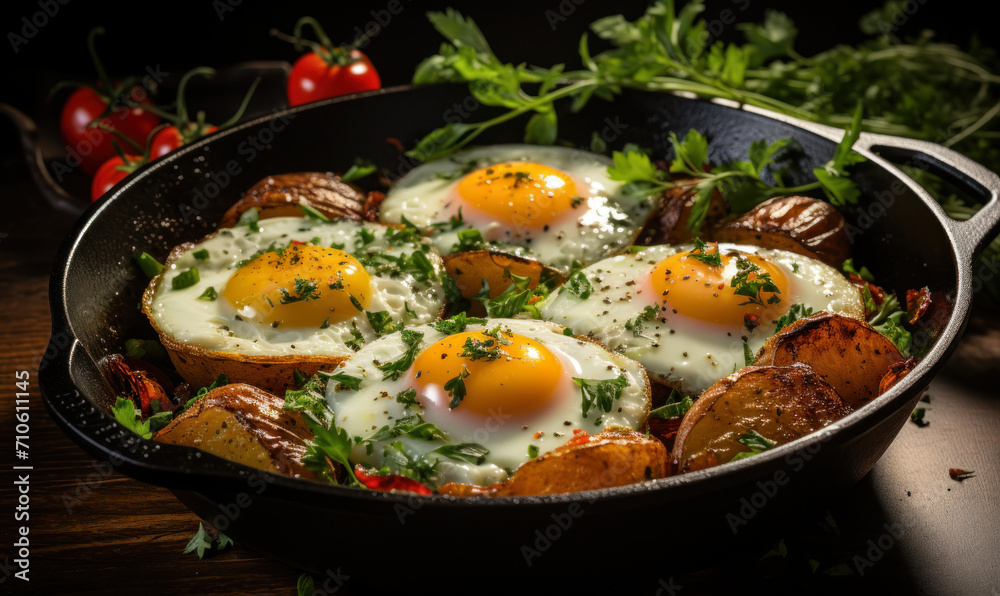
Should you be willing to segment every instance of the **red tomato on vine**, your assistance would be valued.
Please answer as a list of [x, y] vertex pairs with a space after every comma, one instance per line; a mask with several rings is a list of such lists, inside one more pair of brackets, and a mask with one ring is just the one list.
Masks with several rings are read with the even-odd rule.
[[91, 195], [92, 201], [96, 201], [130, 174], [148, 161], [145, 157], [125, 154], [124, 156], [116, 155], [104, 162], [97, 170], [91, 182]]
[[135, 79], [129, 79], [116, 86], [111, 82], [96, 53], [94, 42], [96, 36], [104, 33], [104, 29], [99, 27], [92, 30], [88, 37], [88, 45], [100, 82], [99, 86], [79, 86], [69, 97], [62, 108], [60, 116], [60, 133], [71, 154], [79, 157], [81, 168], [91, 175], [106, 161], [116, 155], [111, 141], [115, 137], [108, 129], [114, 130], [137, 144], [144, 145], [150, 133], [160, 123], [160, 118], [149, 109], [156, 109], [133, 98], [141, 88], [134, 86]]
[[[287, 90], [289, 105], [293, 106], [341, 95], [381, 88], [381, 80], [378, 73], [367, 56], [355, 48], [345, 45], [335, 46], [326, 35], [319, 23], [311, 17], [303, 17], [296, 24], [292, 37], [276, 31], [271, 33], [294, 44], [298, 50], [306, 46], [312, 49], [296, 60], [289, 75]], [[318, 43], [303, 38], [300, 33], [305, 24], [311, 26], [319, 39]]]

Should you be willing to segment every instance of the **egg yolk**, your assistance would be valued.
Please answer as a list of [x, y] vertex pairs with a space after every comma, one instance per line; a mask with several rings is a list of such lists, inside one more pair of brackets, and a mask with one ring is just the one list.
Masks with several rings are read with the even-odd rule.
[[372, 293], [370, 276], [361, 264], [351, 255], [335, 248], [297, 244], [286, 249], [266, 252], [237, 270], [229, 280], [222, 293], [243, 318], [274, 326], [317, 327], [350, 319], [369, 306]]
[[[679, 315], [706, 322], [733, 327], [743, 326], [747, 314], [759, 319], [766, 310], [769, 316], [779, 316], [787, 310], [788, 281], [782, 270], [774, 264], [756, 255], [741, 254], [737, 255], [719, 254], [717, 246], [711, 245], [702, 251], [681, 252], [664, 259], [655, 266], [650, 275], [653, 289], [666, 305]], [[780, 292], [766, 291], [761, 286], [753, 297], [735, 292], [742, 286], [748, 293], [753, 291], [754, 282], [764, 283], [768, 278]], [[736, 287], [732, 287], [733, 279], [745, 272], [745, 284], [738, 279]], [[722, 265], [704, 261], [717, 256]], [[741, 261], [744, 269], [740, 269]]]
[[496, 337], [483, 331], [474, 331], [455, 334], [442, 339], [428, 347], [416, 357], [413, 368], [418, 400], [422, 406], [449, 407], [452, 397], [445, 385], [462, 375], [466, 394], [456, 408], [486, 417], [501, 414], [519, 416], [543, 410], [553, 399], [562, 371], [560, 361], [548, 348], [533, 339], [517, 334], [500, 332]]
[[464, 203], [508, 223], [521, 227], [541, 228], [566, 213], [578, 198], [576, 186], [572, 179], [562, 171], [539, 164], [528, 162], [506, 162], [480, 169], [465, 176], [456, 187], [458, 195]]

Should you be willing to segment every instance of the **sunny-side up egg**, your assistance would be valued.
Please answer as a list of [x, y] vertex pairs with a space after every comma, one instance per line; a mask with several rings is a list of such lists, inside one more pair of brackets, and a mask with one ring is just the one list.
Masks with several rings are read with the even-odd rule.
[[[326, 221], [297, 217], [281, 217], [259, 220], [259, 232], [246, 225], [221, 230], [197, 243], [178, 247], [150, 303], [149, 314], [158, 330], [176, 340], [210, 350], [261, 356], [305, 355], [348, 356], [396, 324], [418, 325], [437, 320], [446, 299], [440, 282], [444, 274], [440, 257], [429, 242], [415, 234], [368, 222]], [[197, 270], [197, 281], [189, 285], [192, 270]]]
[[489, 485], [504, 480], [526, 461], [566, 443], [580, 430], [593, 434], [610, 427], [639, 428], [648, 414], [650, 403], [649, 385], [641, 365], [595, 343], [565, 335], [562, 327], [536, 320], [491, 319], [481, 324], [455, 325], [455, 318], [394, 333], [366, 346], [334, 372], [359, 385], [356, 391], [343, 384], [343, 377], [334, 377], [328, 384], [327, 396], [336, 427], [345, 430], [355, 443], [350, 459], [354, 463], [413, 477], [433, 487], [449, 482]]
[[[391, 190], [380, 208], [381, 222], [400, 223], [404, 218], [421, 228], [434, 228], [433, 240], [442, 255], [487, 247], [535, 258], [545, 264], [567, 272], [574, 260], [587, 264], [620, 252], [630, 245], [651, 212], [653, 203], [652, 197], [639, 198], [627, 196], [622, 192], [622, 184], [609, 179], [607, 172], [610, 160], [603, 156], [571, 148], [524, 145], [483, 146], [457, 153], [450, 158], [421, 165], [402, 177]], [[469, 233], [478, 229], [479, 235]]]
[[687, 395], [697, 396], [718, 380], [745, 365], [746, 346], [754, 354], [774, 332], [780, 319], [794, 307], [795, 316], [804, 312], [838, 312], [857, 317], [863, 316], [864, 306], [859, 291], [837, 270], [816, 260], [795, 253], [745, 245], [719, 244], [696, 249], [691, 245], [649, 247], [638, 252], [609, 258], [584, 269], [580, 274], [553, 294], [540, 309], [543, 319], [562, 324], [642, 363], [652, 380], [672, 386]]

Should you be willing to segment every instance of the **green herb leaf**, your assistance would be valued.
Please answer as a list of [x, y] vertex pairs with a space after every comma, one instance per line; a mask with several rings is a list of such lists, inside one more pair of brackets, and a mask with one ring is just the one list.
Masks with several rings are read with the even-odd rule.
[[466, 394], [466, 389], [464, 381], [470, 374], [464, 364], [458, 375], [445, 383], [444, 388], [451, 396], [451, 400], [448, 408], [453, 409], [459, 406]]
[[737, 461], [766, 451], [774, 447], [774, 443], [761, 435], [755, 430], [750, 430], [739, 437], [738, 441], [744, 445], [748, 446], [751, 450], [747, 452], [741, 452], [735, 455], [731, 461]]
[[248, 226], [251, 232], [261, 232], [258, 224], [259, 220], [259, 212], [257, 208], [250, 208], [242, 213], [237, 223], [237, 226]]
[[483, 325], [488, 321], [484, 318], [468, 317], [465, 312], [460, 312], [447, 319], [432, 323], [432, 327], [438, 331], [449, 335], [453, 335], [459, 333], [464, 332], [467, 326], [471, 324]]
[[306, 452], [302, 459], [309, 469], [324, 472], [328, 469], [324, 457], [342, 465], [345, 469], [351, 482], [358, 486], [362, 486], [354, 474], [353, 468], [349, 459], [352, 448], [352, 442], [345, 430], [334, 427], [328, 429], [308, 415], [303, 415], [303, 419], [314, 436], [311, 442], [307, 443]]
[[151, 279], [162, 272], [164, 266], [146, 252], [142, 252], [134, 257], [137, 264], [146, 276]]
[[377, 171], [377, 166], [369, 160], [365, 160], [357, 157], [354, 162], [346, 172], [340, 178], [345, 182], [352, 182], [370, 175]]
[[620, 399], [623, 390], [628, 384], [625, 374], [619, 374], [616, 378], [602, 380], [584, 379], [572, 377], [572, 379], [577, 386], [581, 388], [582, 396], [582, 416], [587, 419], [589, 411], [593, 407], [606, 413], [611, 411], [616, 400]]
[[133, 433], [145, 439], [150, 439], [152, 436], [149, 421], [142, 421], [136, 412], [136, 407], [132, 400], [118, 396], [112, 412], [115, 419]]
[[461, 443], [463, 444], [447, 445], [439, 447], [430, 452], [440, 454], [445, 457], [458, 461], [464, 461], [476, 465], [481, 465], [490, 451], [481, 445], [474, 443]]
[[171, 286], [173, 290], [178, 290], [185, 289], [194, 285], [201, 281], [197, 267], [193, 267], [181, 272], [171, 279]]

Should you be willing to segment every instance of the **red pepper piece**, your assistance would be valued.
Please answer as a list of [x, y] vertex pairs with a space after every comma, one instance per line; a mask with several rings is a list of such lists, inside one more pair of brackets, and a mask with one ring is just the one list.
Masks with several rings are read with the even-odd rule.
[[432, 491], [426, 486], [416, 481], [406, 477], [394, 474], [384, 475], [379, 475], [367, 474], [362, 466], [358, 465], [354, 469], [355, 475], [360, 482], [369, 489], [381, 491], [407, 491], [422, 495], [431, 495]]

